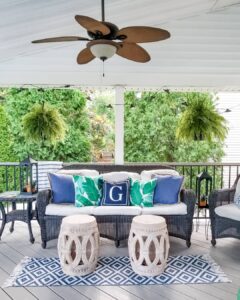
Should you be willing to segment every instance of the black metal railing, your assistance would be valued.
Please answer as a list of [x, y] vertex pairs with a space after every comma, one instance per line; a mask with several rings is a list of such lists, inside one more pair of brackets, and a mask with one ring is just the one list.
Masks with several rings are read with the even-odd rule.
[[186, 187], [191, 189], [196, 190], [196, 176], [205, 170], [212, 178], [213, 189], [229, 188], [233, 185], [236, 178], [239, 173], [240, 169], [240, 163], [169, 163], [168, 165], [172, 167], [177, 170], [181, 174], [185, 176], [185, 181]]
[[19, 163], [13, 162], [0, 162], [0, 192], [9, 191], [13, 190], [16, 191], [20, 189], [20, 170]]
[[207, 171], [213, 179], [213, 189], [218, 189], [231, 187], [240, 171], [240, 163], [202, 163], [204, 162], [196, 163], [191, 163], [166, 162], [162, 163], [127, 163], [123, 165], [119, 165], [99, 163], [64, 163], [62, 167], [69, 169], [95, 169], [102, 173], [114, 171], [124, 171], [137, 172], [139, 173], [143, 170], [147, 170], [165, 168], [172, 168], [177, 170], [181, 174], [185, 176], [185, 187], [196, 191], [196, 176], [203, 171]]

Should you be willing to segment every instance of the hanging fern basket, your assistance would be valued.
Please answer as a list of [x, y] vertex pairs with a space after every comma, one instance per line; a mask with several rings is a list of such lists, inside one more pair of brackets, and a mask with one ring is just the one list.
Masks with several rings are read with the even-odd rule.
[[189, 100], [186, 109], [182, 114], [179, 121], [178, 126], [176, 133], [177, 138], [181, 140], [190, 141], [201, 141], [205, 140], [210, 142], [214, 140], [224, 141], [226, 137], [228, 130], [225, 118], [217, 112], [214, 104], [208, 94], [200, 94], [200, 95], [196, 93], [195, 97]]
[[62, 115], [60, 114], [58, 110], [49, 104], [44, 103], [42, 104], [36, 104], [32, 107], [31, 111], [24, 116], [22, 121], [23, 127], [23, 131], [26, 138], [31, 141], [37, 143], [42, 143], [47, 142], [51, 144], [55, 144], [57, 142], [63, 141], [65, 137], [66, 131], [66, 125]]

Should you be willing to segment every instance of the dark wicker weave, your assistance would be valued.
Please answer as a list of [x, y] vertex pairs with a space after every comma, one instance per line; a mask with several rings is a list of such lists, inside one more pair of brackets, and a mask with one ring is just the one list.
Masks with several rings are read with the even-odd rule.
[[214, 247], [216, 244], [216, 238], [232, 237], [240, 239], [240, 221], [233, 220], [227, 217], [222, 217], [218, 216], [215, 212], [215, 208], [218, 206], [229, 204], [233, 202], [235, 192], [237, 183], [240, 177], [240, 174], [236, 179], [234, 184], [230, 189], [226, 189], [216, 190], [212, 191], [209, 197], [209, 207], [211, 223], [212, 238], [211, 242]]
[[[8, 192], [0, 193], [0, 211], [2, 215], [2, 223], [0, 229], [0, 240], [6, 224], [6, 223], [11, 222], [10, 232], [12, 233], [14, 230], [14, 225], [15, 221], [19, 221], [27, 223], [29, 232], [30, 240], [31, 243], [34, 243], [35, 240], [32, 231], [31, 222], [32, 218], [33, 220], [34, 212], [32, 208], [32, 204], [35, 200], [36, 202], [37, 194], [29, 195], [20, 194], [19, 192], [15, 191], [6, 191]], [[24, 205], [22, 210], [17, 208], [17, 204], [18, 202], [22, 202], [26, 204], [26, 209]], [[4, 204], [2, 203], [8, 203], [12, 205], [12, 210], [8, 211], [6, 210]]]
[[[184, 239], [189, 248], [191, 244], [191, 238], [193, 218], [195, 203], [196, 199], [195, 195], [193, 191], [187, 190], [181, 190], [181, 201], [187, 204], [187, 215], [172, 215], [164, 216], [166, 220], [168, 228], [169, 235]], [[46, 207], [50, 201], [51, 197], [51, 190], [46, 190], [44, 191], [40, 191], [38, 195], [36, 207], [37, 211], [37, 215], [41, 230], [42, 246], [44, 248], [46, 248], [46, 242], [57, 238], [59, 233], [60, 229], [61, 222], [63, 217], [50, 215], [45, 215]], [[95, 216], [98, 224], [100, 235], [115, 241], [116, 246], [119, 246], [120, 241], [128, 238], [128, 236], [133, 216], [117, 215], [111, 216]]]

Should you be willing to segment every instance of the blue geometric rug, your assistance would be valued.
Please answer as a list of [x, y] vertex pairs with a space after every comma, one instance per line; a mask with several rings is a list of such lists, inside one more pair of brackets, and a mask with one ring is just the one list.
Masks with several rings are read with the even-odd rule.
[[213, 261], [211, 257], [207, 255], [188, 255], [184, 256], [169, 256], [167, 267], [164, 272], [158, 276], [152, 277], [139, 276], [132, 270], [128, 256], [118, 257], [100, 257], [95, 272], [85, 276], [68, 276], [63, 273], [58, 258], [33, 258], [25, 257], [15, 269], [11, 276], [6, 281], [3, 287], [16, 286], [33, 286], [37, 287], [44, 286], [53, 286], [94, 285], [98, 286], [103, 285], [150, 285], [157, 284], [161, 285], [166, 284], [201, 284], [227, 282], [231, 282], [217, 264]]

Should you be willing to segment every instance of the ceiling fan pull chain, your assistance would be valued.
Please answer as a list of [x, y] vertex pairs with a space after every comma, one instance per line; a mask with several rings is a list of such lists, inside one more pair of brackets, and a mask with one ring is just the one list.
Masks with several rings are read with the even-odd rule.
[[104, 59], [103, 61], [102, 70], [102, 76], [105, 77], [104, 63]]

